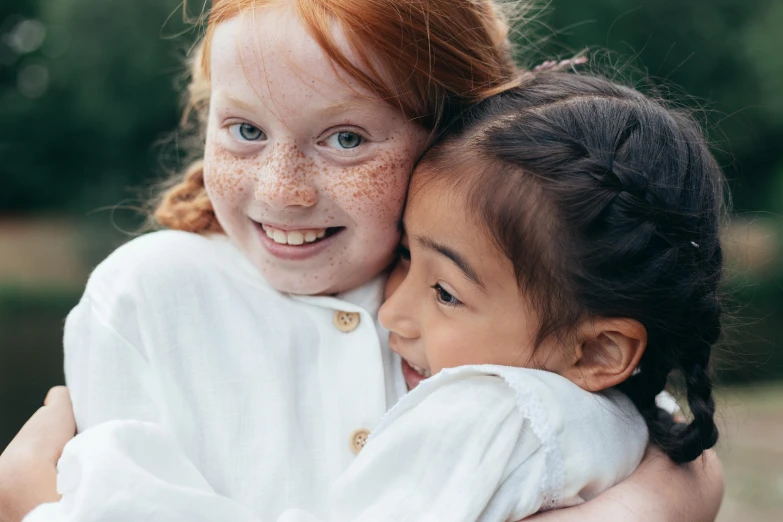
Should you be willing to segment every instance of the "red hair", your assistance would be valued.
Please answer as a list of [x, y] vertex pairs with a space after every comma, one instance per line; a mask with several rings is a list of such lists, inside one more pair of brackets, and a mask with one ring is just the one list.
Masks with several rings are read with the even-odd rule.
[[[210, 49], [215, 27], [222, 22], [259, 7], [279, 6], [294, 9], [306, 29], [336, 66], [340, 68], [381, 99], [400, 108], [403, 114], [428, 129], [435, 129], [448, 115], [519, 84], [520, 73], [513, 63], [508, 23], [493, 0], [305, 0], [214, 0], [204, 40], [196, 49], [191, 64], [192, 80], [189, 86], [186, 116], [196, 113], [200, 128], [206, 125], [210, 91]], [[155, 219], [164, 227], [197, 232], [220, 231], [207, 199], [198, 165], [193, 165], [186, 173], [185, 179], [164, 193], [155, 212]], [[340, 29], [359, 63], [353, 63], [340, 49], [333, 34], [335, 25]]]

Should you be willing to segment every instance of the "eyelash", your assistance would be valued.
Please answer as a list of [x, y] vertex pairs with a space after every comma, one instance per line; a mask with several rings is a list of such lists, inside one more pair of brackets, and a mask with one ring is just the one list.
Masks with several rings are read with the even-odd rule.
[[[354, 156], [358, 155], [358, 149], [365, 145], [368, 141], [367, 137], [361, 133], [350, 129], [338, 130], [330, 134], [321, 142], [338, 153], [345, 156]], [[229, 124], [228, 129], [229, 134], [236, 140], [242, 143], [254, 143], [266, 140], [266, 133], [259, 127], [245, 121]], [[333, 138], [339, 139], [340, 134], [349, 134], [354, 135], [359, 138], [359, 143], [354, 147], [341, 149], [337, 147], [332, 147], [326, 144]], [[260, 133], [259, 139], [248, 139], [242, 136], [242, 130], [247, 127]]]
[[[364, 135], [354, 130], [348, 129], [334, 131], [324, 139], [323, 142], [327, 146], [335, 150], [339, 150], [341, 154], [355, 155], [358, 149], [368, 141]], [[349, 135], [347, 134], [358, 136], [359, 142], [355, 147], [346, 148], [334, 147], [328, 144], [330, 140], [334, 138], [339, 142], [340, 135]]]
[[[437, 283], [431, 287], [435, 292], [435, 297], [438, 302], [439, 303], [445, 306], [454, 307], [461, 307], [465, 305], [462, 302], [447, 291], [438, 283]], [[454, 301], [450, 302], [443, 299], [444, 294]]]
[[[266, 134], [262, 129], [248, 122], [243, 121], [234, 123], [228, 126], [228, 133], [238, 142], [247, 144], [251, 143], [255, 143], [266, 140]], [[243, 128], [250, 128], [256, 131], [261, 135], [256, 139], [248, 139], [243, 136], [242, 135]]]
[[[465, 306], [462, 302], [445, 289], [438, 283], [430, 287], [435, 291], [435, 297], [436, 301], [444, 306], [455, 307], [455, 308]], [[397, 247], [397, 254], [402, 261], [406, 262], [410, 262], [411, 258], [410, 250], [401, 245]]]

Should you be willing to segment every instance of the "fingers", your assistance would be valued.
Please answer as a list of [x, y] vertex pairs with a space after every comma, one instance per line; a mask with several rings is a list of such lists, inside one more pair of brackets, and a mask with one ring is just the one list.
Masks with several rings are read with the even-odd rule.
[[21, 451], [29, 452], [37, 458], [41, 458], [56, 464], [66, 443], [74, 436], [76, 429], [70, 398], [67, 388], [60, 386], [49, 391], [45, 400], [44, 406], [38, 409], [22, 428], [9, 447], [13, 446]]
[[67, 387], [63, 386], [57, 386], [50, 389], [45, 398], [44, 403], [45, 406], [49, 406], [51, 404], [63, 404], [67, 403], [67, 404], [70, 409], [70, 396]]

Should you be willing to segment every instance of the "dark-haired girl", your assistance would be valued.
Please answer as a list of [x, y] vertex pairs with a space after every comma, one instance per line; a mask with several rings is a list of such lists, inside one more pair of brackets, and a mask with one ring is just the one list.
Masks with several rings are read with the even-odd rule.
[[[693, 461], [718, 438], [708, 368], [711, 349], [721, 335], [719, 290], [723, 262], [719, 235], [723, 177], [695, 123], [685, 114], [600, 77], [545, 72], [523, 88], [494, 97], [471, 110], [420, 163], [413, 177], [406, 211], [401, 257], [389, 281], [379, 321], [390, 331], [390, 347], [402, 357], [407, 384], [412, 391], [387, 416], [333, 492], [334, 520], [416, 520], [515, 521], [542, 510], [581, 503], [626, 477], [639, 463], [648, 435], [677, 463]], [[693, 421], [677, 426], [654, 402], [674, 371], [683, 375]]]

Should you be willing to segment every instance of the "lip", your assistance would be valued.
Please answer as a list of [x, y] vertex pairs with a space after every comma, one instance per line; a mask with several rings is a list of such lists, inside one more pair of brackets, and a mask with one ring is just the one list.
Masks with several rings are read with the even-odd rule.
[[[318, 256], [333, 245], [337, 239], [347, 230], [343, 227], [332, 234], [314, 243], [294, 246], [280, 244], [269, 238], [259, 222], [253, 221], [256, 230], [262, 245], [271, 255], [279, 259], [287, 261], [303, 261]], [[270, 223], [269, 226], [286, 231], [305, 230], [319, 227], [301, 227], [297, 228], [293, 227], [281, 227]]]
[[257, 226], [261, 227], [262, 225], [287, 232], [302, 230], [315, 230], [329, 228], [341, 228], [339, 227], [324, 227], [320, 226], [316, 227], [300, 226], [286, 226], [264, 221], [264, 222], [252, 220]]
[[426, 379], [425, 377], [416, 372], [404, 358], [401, 358], [402, 372], [407, 386], [409, 391], [411, 391], [419, 385], [422, 381]]

